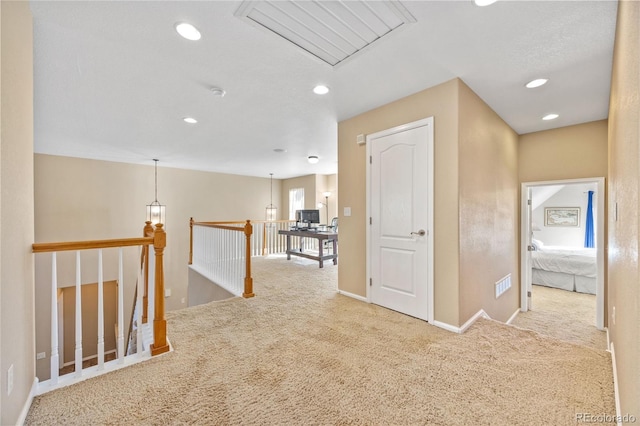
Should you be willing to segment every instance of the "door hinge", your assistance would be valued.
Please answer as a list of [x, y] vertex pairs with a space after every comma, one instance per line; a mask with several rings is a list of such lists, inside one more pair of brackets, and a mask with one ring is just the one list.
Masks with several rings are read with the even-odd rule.
[[369, 222], [371, 226], [372, 224], [372, 217], [368, 218], [370, 219]]
[[370, 280], [369, 285], [372, 286], [372, 278], [370, 278]]
[[528, 199], [527, 202], [528, 205], [532, 205], [532, 200], [530, 199]]
[[532, 295], [531, 291], [528, 291], [527, 293], [527, 297], [531, 297]]
[[527, 248], [528, 251], [535, 251], [535, 247], [532, 245], [528, 245]]
[[370, 156], [370, 164], [372, 164], [372, 156]]

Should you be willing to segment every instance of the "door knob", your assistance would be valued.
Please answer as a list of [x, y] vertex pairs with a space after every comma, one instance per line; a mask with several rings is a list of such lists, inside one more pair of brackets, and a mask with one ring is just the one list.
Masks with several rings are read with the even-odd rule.
[[420, 231], [415, 232], [411, 232], [411, 235], [417, 235], [422, 236], [426, 235], [426, 231], [423, 229], [418, 230]]

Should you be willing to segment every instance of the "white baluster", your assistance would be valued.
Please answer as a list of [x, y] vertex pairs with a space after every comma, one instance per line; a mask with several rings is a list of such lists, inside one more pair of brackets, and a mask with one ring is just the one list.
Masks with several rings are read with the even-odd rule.
[[98, 254], [98, 340], [97, 344], [98, 360], [98, 370], [104, 370], [104, 349], [105, 345], [104, 340], [104, 305], [103, 264], [102, 249], [98, 249]]
[[119, 363], [124, 363], [125, 350], [124, 333], [124, 293], [123, 270], [123, 249], [119, 247], [119, 261], [118, 284], [118, 332], [117, 341], [118, 355]]
[[81, 262], [80, 251], [76, 251], [76, 281], [75, 296], [76, 296], [75, 311], [75, 377], [81, 377], [82, 373], [83, 356], [82, 339], [82, 313], [81, 290]]
[[51, 290], [51, 342], [50, 373], [50, 383], [55, 386], [58, 382], [59, 372], [59, 358], [58, 335], [58, 321], [57, 298], [57, 294], [58, 290], [57, 285], [57, 252], [52, 252], [52, 267]]
[[133, 311], [136, 312], [136, 316], [135, 320], [137, 324], [136, 346], [138, 356], [142, 353], [143, 349], [142, 316], [142, 304], [144, 288], [143, 287], [143, 282], [142, 269], [138, 267], [137, 286], [137, 297], [135, 303], [136, 309]]

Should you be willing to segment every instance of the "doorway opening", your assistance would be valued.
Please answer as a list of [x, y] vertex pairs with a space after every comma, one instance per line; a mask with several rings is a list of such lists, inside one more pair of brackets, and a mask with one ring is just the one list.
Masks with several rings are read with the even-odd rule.
[[[604, 329], [604, 254], [605, 198], [604, 177], [523, 183], [521, 194], [521, 312], [536, 311], [536, 303], [545, 304], [543, 311], [552, 303], [557, 316], [565, 321], [587, 321], [590, 328]], [[590, 306], [586, 317], [577, 313], [578, 309], [583, 309]], [[565, 300], [560, 305], [558, 300]]]

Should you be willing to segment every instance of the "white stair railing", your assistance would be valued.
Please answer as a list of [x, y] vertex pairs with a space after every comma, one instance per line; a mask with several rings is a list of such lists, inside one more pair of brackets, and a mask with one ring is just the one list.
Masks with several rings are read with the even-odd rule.
[[[166, 334], [166, 322], [164, 318], [164, 306], [159, 307], [154, 295], [163, 293], [164, 284], [161, 262], [156, 263], [157, 256], [161, 261], [166, 239], [161, 223], [153, 230], [148, 222], [145, 228], [146, 237], [123, 239], [54, 243], [33, 243], [33, 253], [51, 253], [51, 305], [50, 329], [51, 337], [50, 368], [50, 378], [39, 382], [37, 394], [39, 394], [107, 372], [169, 350]], [[75, 251], [75, 278], [75, 329], [74, 358], [75, 374], [60, 376], [60, 360], [58, 296], [59, 288], [58, 269], [58, 252]], [[149, 267], [148, 282], [143, 273], [144, 265], [137, 265], [137, 307], [136, 320], [138, 325], [137, 332], [138, 342], [144, 342], [144, 330], [151, 336], [147, 345], [139, 344], [136, 353], [132, 356], [127, 356], [125, 347], [124, 324], [124, 273], [123, 248], [136, 246], [141, 250], [145, 247], [153, 248], [155, 252], [148, 250], [143, 262], [148, 262]], [[82, 263], [81, 252], [92, 252], [97, 255], [97, 345], [97, 365], [83, 369], [83, 327], [82, 306], [83, 266], [87, 268], [87, 263]], [[104, 295], [105, 269], [103, 261], [103, 249], [117, 249], [117, 324], [116, 347], [117, 359], [105, 363], [105, 300]], [[148, 289], [149, 301], [147, 322], [143, 324], [142, 310], [145, 287]], [[115, 275], [113, 264], [109, 270]]]

